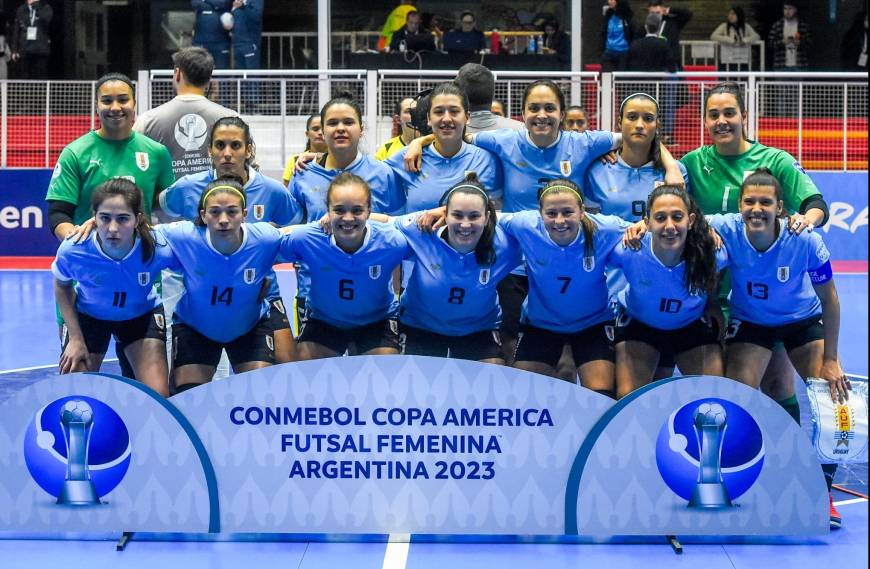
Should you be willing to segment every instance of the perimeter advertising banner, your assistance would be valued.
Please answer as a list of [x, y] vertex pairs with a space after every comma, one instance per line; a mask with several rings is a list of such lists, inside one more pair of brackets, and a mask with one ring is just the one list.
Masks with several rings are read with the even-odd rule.
[[[50, 231], [44, 198], [52, 170], [34, 169], [30, 170], [0, 170], [0, 256], [54, 256], [58, 243]], [[867, 172], [814, 172], [809, 173], [829, 204], [831, 214], [829, 223], [820, 229], [834, 260], [867, 261], [868, 215]]]
[[524, 535], [621, 534], [809, 535], [828, 532], [825, 483], [807, 438], [779, 407], [757, 392], [724, 378], [692, 377], [658, 382], [617, 403], [595, 392], [561, 381], [505, 367], [412, 355], [338, 358], [286, 364], [230, 377], [164, 400], [139, 383], [101, 374], [76, 374], [43, 380], [23, 387], [0, 403], [0, 531], [117, 531], [383, 534], [394, 533]]

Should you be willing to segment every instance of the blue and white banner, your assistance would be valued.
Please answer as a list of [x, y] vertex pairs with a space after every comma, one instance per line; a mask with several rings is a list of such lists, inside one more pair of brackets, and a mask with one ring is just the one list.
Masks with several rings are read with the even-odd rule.
[[59, 243], [50, 230], [45, 197], [52, 171], [48, 169], [40, 169], [4, 170], [0, 169], [0, 256], [54, 256]]
[[617, 403], [597, 393], [559, 380], [509, 368], [465, 361], [406, 356], [337, 358], [285, 364], [230, 377], [164, 400], [139, 383], [99, 374], [74, 374], [27, 385], [0, 406], [0, 531], [121, 531], [381, 534], [394, 533], [524, 535], [623, 534], [803, 535], [827, 532], [827, 494], [820, 468], [803, 432], [778, 406], [760, 393], [725, 378], [695, 377], [658, 382]]
[[813, 172], [809, 173], [823, 195], [829, 207], [830, 215], [828, 223], [819, 230], [831, 254], [831, 259], [837, 261], [868, 261], [868, 172]]

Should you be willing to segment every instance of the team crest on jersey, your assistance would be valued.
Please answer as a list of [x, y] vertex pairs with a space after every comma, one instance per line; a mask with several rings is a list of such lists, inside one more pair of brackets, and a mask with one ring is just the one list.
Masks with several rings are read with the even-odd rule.
[[160, 330], [166, 329], [165, 328], [165, 319], [163, 314], [154, 314], [154, 319], [157, 326]]
[[136, 152], [135, 154], [136, 164], [139, 169], [144, 172], [148, 170], [150, 163], [149, 155], [145, 152]]
[[140, 286], [146, 286], [149, 284], [150, 280], [150, 273], [148, 272], [139, 272], [138, 275], [138, 282]]
[[805, 170], [798, 161], [794, 161], [792, 165], [793, 169], [794, 168], [803, 174], [806, 175], [806, 171]]
[[243, 274], [244, 282], [247, 284], [253, 284], [256, 279], [256, 268], [246, 268]]
[[572, 170], [571, 162], [567, 160], [561, 160], [560, 163], [560, 171], [564, 177], [570, 177]]
[[369, 274], [370, 278], [374, 280], [378, 279], [381, 275], [381, 265], [373, 265], [369, 267]]
[[263, 220], [265, 213], [265, 206], [262, 204], [254, 204], [253, 207], [254, 218], [259, 221]]
[[481, 269], [479, 275], [479, 282], [481, 285], [485, 285], [489, 282], [491, 274], [490, 269], [486, 268], [487, 269]]
[[593, 271], [596, 265], [595, 256], [585, 256], [583, 259], [583, 267], [584, 271], [589, 272]]
[[784, 283], [788, 281], [790, 273], [789, 266], [782, 266], [777, 268], [777, 277], [778, 281]]

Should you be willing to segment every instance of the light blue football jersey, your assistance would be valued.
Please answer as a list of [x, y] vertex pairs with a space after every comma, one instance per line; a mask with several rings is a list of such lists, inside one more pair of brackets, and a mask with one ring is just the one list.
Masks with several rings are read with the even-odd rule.
[[154, 309], [161, 302], [153, 284], [161, 271], [173, 262], [172, 252], [162, 239], [158, 239], [158, 244], [151, 259], [143, 263], [141, 239], [137, 238], [132, 249], [123, 259], [116, 260], [103, 253], [96, 231], [84, 243], [77, 245], [71, 240], [66, 240], [61, 243], [51, 267], [53, 275], [61, 282], [76, 281], [75, 288], [77, 295], [75, 307], [78, 311], [97, 319], [116, 321], [127, 320], [138, 317]]
[[[702, 290], [690, 294], [685, 283], [685, 262], [683, 261], [673, 267], [667, 267], [656, 257], [652, 250], [652, 235], [648, 231], [642, 239], [641, 249], [636, 251], [625, 247], [620, 243], [615, 249], [611, 257], [613, 264], [622, 268], [628, 285], [617, 296], [618, 301], [628, 315], [651, 327], [666, 330], [675, 330], [686, 326], [703, 316], [708, 294]], [[716, 252], [716, 266], [719, 271], [729, 265], [727, 249], [723, 247]]]
[[[588, 168], [583, 190], [587, 208], [596, 208], [603, 214], [614, 215], [628, 221], [636, 222], [643, 218], [645, 213], [647, 197], [654, 188], [664, 183], [665, 171], [653, 168], [652, 162], [637, 168], [628, 165], [619, 157], [617, 163], [594, 161]], [[678, 166], [684, 178], [688, 182], [688, 175], [684, 166], [678, 162]]]
[[819, 268], [829, 261], [830, 254], [818, 232], [803, 232], [797, 235], [788, 232], [785, 219], [780, 219], [780, 235], [767, 251], [759, 252], [751, 244], [745, 234], [745, 222], [740, 214], [716, 214], [708, 217], [710, 223], [721, 237], [729, 253], [732, 283], [730, 298], [731, 315], [738, 320], [747, 321], [765, 326], [776, 326], [788, 324], [821, 314], [821, 304], [810, 279], [809, 272]]
[[197, 226], [187, 220], [156, 227], [157, 231], [165, 237], [175, 257], [173, 269], [182, 273], [185, 290], [175, 308], [175, 318], [215, 341], [223, 343], [231, 341], [248, 332], [268, 311], [268, 303], [263, 297], [263, 281], [271, 273], [281, 242], [281, 233], [269, 223], [242, 223], [243, 239], [240, 248], [230, 255], [224, 255], [213, 248], [207, 228]]
[[462, 336], [481, 331], [497, 329], [501, 319], [501, 312], [498, 302], [497, 283], [519, 264], [521, 259], [517, 242], [497, 226], [493, 243], [496, 259], [492, 265], [480, 265], [473, 252], [461, 253], [452, 248], [445, 239], [446, 226], [434, 233], [421, 231], [416, 224], [417, 214], [409, 214], [395, 220], [395, 225], [406, 237], [413, 251], [411, 276], [401, 297], [399, 317], [402, 324], [448, 336]]
[[406, 195], [406, 212], [415, 212], [438, 207], [443, 194], [451, 187], [465, 179], [467, 173], [474, 172], [487, 191], [490, 198], [497, 198], [502, 196], [502, 171], [500, 161], [490, 152], [476, 146], [463, 143], [459, 153], [447, 159], [438, 153], [433, 143], [423, 149], [421, 171], [417, 173], [408, 172], [404, 167], [404, 158], [408, 148], [403, 149], [386, 160], [386, 164], [393, 168]]
[[[327, 169], [313, 161], [308, 163], [307, 169], [293, 176], [290, 186], [291, 192], [305, 208], [305, 222], [316, 222], [327, 213], [326, 197], [328, 188], [333, 179], [343, 172], [350, 172], [364, 179], [370, 186], [372, 193], [372, 212], [398, 216], [404, 212], [405, 201], [404, 192], [395, 173], [391, 167], [369, 156], [360, 153], [354, 161], [345, 169]], [[297, 298], [307, 298], [309, 294], [310, 278], [308, 268], [303, 263], [297, 266]]]
[[282, 241], [281, 252], [285, 259], [305, 263], [310, 272], [311, 285], [306, 306], [312, 317], [344, 329], [366, 325], [395, 316], [398, 306], [391, 284], [392, 271], [410, 254], [410, 248], [405, 237], [390, 224], [369, 222], [363, 244], [360, 249], [350, 255], [337, 246], [333, 237], [325, 234], [317, 222], [312, 222], [285, 235]]
[[547, 181], [558, 178], [568, 178], [582, 188], [588, 165], [597, 158], [612, 149], [614, 138], [612, 133], [601, 131], [588, 131], [581, 133], [570, 131], [562, 131], [556, 141], [546, 148], [539, 148], [529, 140], [527, 129], [517, 131], [506, 129], [474, 133], [474, 143], [496, 155], [500, 159], [504, 175], [503, 212], [513, 212], [538, 209], [537, 192]]
[[564, 247], [552, 242], [539, 211], [524, 211], [500, 217], [499, 224], [508, 233], [516, 238], [526, 259], [526, 269], [529, 281], [529, 292], [523, 306], [522, 321], [533, 326], [561, 333], [573, 333], [612, 318], [612, 313], [608, 306], [608, 294], [605, 278], [605, 266], [612, 251], [621, 240], [628, 223], [614, 216], [587, 214], [597, 228], [593, 236], [594, 254], [590, 258], [585, 255], [585, 238], [582, 229], [572, 243]]

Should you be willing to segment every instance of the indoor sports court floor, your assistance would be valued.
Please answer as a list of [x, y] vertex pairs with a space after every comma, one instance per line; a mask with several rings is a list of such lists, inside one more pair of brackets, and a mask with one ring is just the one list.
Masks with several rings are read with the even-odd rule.
[[[421, 536], [391, 535], [368, 536], [370, 541], [333, 542], [322, 536], [262, 536], [272, 541], [257, 541], [253, 535], [208, 537], [136, 534], [124, 552], [114, 550], [120, 534], [77, 536], [40, 536], [0, 534], [0, 569], [39, 569], [74, 563], [91, 569], [177, 567], [188, 569], [272, 566], [303, 569], [433, 568], [482, 569], [493, 567], [537, 567], [545, 564], [550, 569], [587, 567], [630, 568], [668, 568], [680, 565], [713, 569], [747, 569], [775, 565], [790, 569], [868, 566], [868, 502], [837, 490], [833, 495], [844, 520], [843, 528], [826, 536], [803, 540], [789, 538], [732, 540], [729, 544], [717, 544], [708, 539], [682, 539], [684, 554], [677, 557], [663, 538], [659, 543], [611, 540], [604, 543], [531, 542], [526, 538], [506, 539], [500, 543], [442, 542]], [[11, 387], [53, 374], [59, 356], [51, 276], [47, 270], [0, 270], [0, 399], [10, 396]], [[860, 273], [837, 273], [836, 282], [842, 309], [840, 352], [845, 371], [860, 381], [868, 376], [868, 278], [865, 265]], [[839, 486], [867, 495], [867, 464], [840, 469], [836, 481]], [[292, 289], [292, 272], [279, 273], [282, 290]], [[805, 426], [809, 423], [805, 396], [802, 403]], [[104, 371], [117, 372], [116, 363], [105, 363]], [[188, 541], [171, 541], [183, 537]]]

